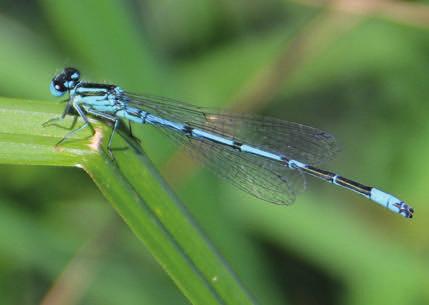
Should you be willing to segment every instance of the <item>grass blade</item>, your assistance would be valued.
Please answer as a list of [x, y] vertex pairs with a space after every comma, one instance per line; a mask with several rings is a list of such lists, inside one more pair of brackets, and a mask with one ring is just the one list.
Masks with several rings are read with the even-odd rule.
[[139, 237], [189, 300], [194, 304], [255, 304], [228, 266], [201, 232], [183, 206], [170, 190], [139, 146], [125, 135], [115, 137], [114, 150], [115, 161], [111, 160], [104, 151], [106, 138], [111, 133], [108, 125], [93, 122], [97, 133], [92, 137], [88, 130], [78, 134], [76, 138], [59, 147], [55, 147], [55, 143], [62, 138], [67, 131], [59, 126], [71, 126], [73, 119], [69, 118], [55, 126], [43, 128], [42, 123], [61, 113], [63, 106], [55, 103], [0, 98], [0, 163], [7, 164], [49, 165], [62, 166], [79, 166], [89, 174], [106, 197], [135, 234]]

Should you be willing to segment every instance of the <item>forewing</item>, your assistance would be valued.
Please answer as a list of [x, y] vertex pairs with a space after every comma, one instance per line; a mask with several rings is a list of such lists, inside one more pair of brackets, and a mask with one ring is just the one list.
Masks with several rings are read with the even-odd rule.
[[212, 132], [232, 138], [239, 142], [284, 155], [288, 158], [309, 164], [316, 165], [325, 161], [332, 159], [338, 150], [334, 137], [328, 133], [318, 129], [304, 125], [274, 118], [251, 115], [226, 113], [206, 108], [201, 108], [166, 98], [151, 96], [139, 96], [127, 93], [130, 106], [137, 107], [168, 120], [187, 124], [192, 127]]

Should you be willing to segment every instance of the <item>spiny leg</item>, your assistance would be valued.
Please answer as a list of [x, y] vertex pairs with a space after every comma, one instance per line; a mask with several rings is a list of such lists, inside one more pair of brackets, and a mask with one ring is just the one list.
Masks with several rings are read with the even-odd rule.
[[141, 144], [141, 140], [134, 135], [132, 131], [132, 126], [131, 121], [128, 121], [129, 130], [129, 134], [131, 138], [137, 142], [139, 144]]
[[113, 156], [111, 148], [113, 137], [115, 133], [117, 128], [118, 128], [120, 120], [118, 119], [116, 119], [113, 126], [112, 131], [109, 138], [107, 147], [109, 155], [113, 160]]
[[90, 123], [84, 112], [77, 103], [73, 103], [73, 107], [77, 112], [82, 119], [83, 119], [85, 123], [81, 126], [78, 128], [71, 131], [64, 136], [56, 145], [57, 146], [64, 142], [65, 141], [76, 133], [85, 128], [88, 127], [90, 128], [93, 135], [95, 134], [95, 130], [94, 129]]
[[[71, 104], [68, 100], [65, 108], [61, 116], [52, 118], [42, 124], [43, 127], [45, 127], [49, 125], [54, 122], [59, 121], [64, 119], [69, 112], [70, 110]], [[74, 120], [72, 127], [73, 125], [74, 127], [75, 122]]]

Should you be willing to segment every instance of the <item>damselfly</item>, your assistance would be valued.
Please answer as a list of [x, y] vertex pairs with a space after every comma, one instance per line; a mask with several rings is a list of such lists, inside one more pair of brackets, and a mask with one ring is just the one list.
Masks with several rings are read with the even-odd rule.
[[413, 216], [414, 209], [397, 198], [376, 188], [364, 185], [330, 172], [317, 168], [316, 165], [333, 157], [337, 149], [334, 137], [328, 133], [312, 127], [273, 118], [234, 114], [208, 110], [165, 98], [132, 94], [115, 85], [92, 83], [80, 80], [80, 72], [73, 68], [65, 68], [62, 72], [55, 76], [50, 84], [50, 91], [55, 96], [62, 96], [68, 92], [69, 98], [66, 108], [61, 118], [65, 117], [72, 107], [85, 122], [82, 126], [68, 133], [60, 142], [64, 141], [78, 131], [88, 127], [92, 129], [87, 114], [113, 122], [113, 127], [107, 147], [110, 153], [112, 139], [121, 121], [126, 120], [137, 123], [153, 125], [173, 139], [182, 144], [208, 165], [216, 173], [241, 189], [261, 199], [277, 204], [291, 204], [295, 199], [295, 195], [305, 188], [305, 175], [307, 174], [358, 193], [396, 213], [408, 218]]

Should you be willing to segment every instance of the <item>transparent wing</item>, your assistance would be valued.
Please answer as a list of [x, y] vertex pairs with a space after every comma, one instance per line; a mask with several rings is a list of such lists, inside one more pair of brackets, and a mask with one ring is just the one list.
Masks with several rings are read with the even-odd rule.
[[273, 118], [242, 114], [234, 114], [222, 112], [206, 108], [201, 108], [166, 98], [151, 96], [142, 96], [126, 93], [127, 98], [130, 106], [138, 108], [163, 118], [177, 122], [186, 123], [192, 127], [201, 129], [213, 132], [233, 138], [237, 141], [273, 152], [280, 153], [288, 158], [309, 164], [316, 165], [333, 158], [338, 150], [334, 137], [328, 133], [318, 129], [300, 124]]
[[[332, 158], [336, 150], [335, 141], [333, 137], [326, 133], [317, 129], [276, 119], [245, 115], [222, 113], [185, 104], [165, 98], [157, 97], [139, 96], [127, 93], [128, 105], [141, 109], [159, 117], [176, 122], [185, 123], [192, 127], [219, 134], [256, 147], [283, 154], [289, 158], [313, 164]], [[230, 147], [222, 145], [203, 139], [195, 139], [161, 125], [157, 127], [175, 141], [184, 145], [191, 154], [204, 162], [219, 176], [226, 179], [239, 188], [261, 199], [277, 204], [289, 204], [293, 202], [297, 193], [305, 189], [305, 177], [299, 170], [291, 170], [281, 162], [258, 157], [250, 154], [245, 154]]]
[[248, 193], [253, 195], [258, 198], [273, 203], [287, 205], [292, 203], [295, 199], [295, 195], [305, 189], [305, 179], [302, 173], [298, 170], [291, 170], [283, 163], [277, 161], [273, 161], [242, 153], [227, 146], [220, 145], [206, 140], [198, 140], [190, 138], [183, 134], [161, 126], [158, 128], [179, 144], [183, 144], [184, 146], [192, 156], [202, 161], [216, 174], [222, 178], [226, 179], [232, 184]]

